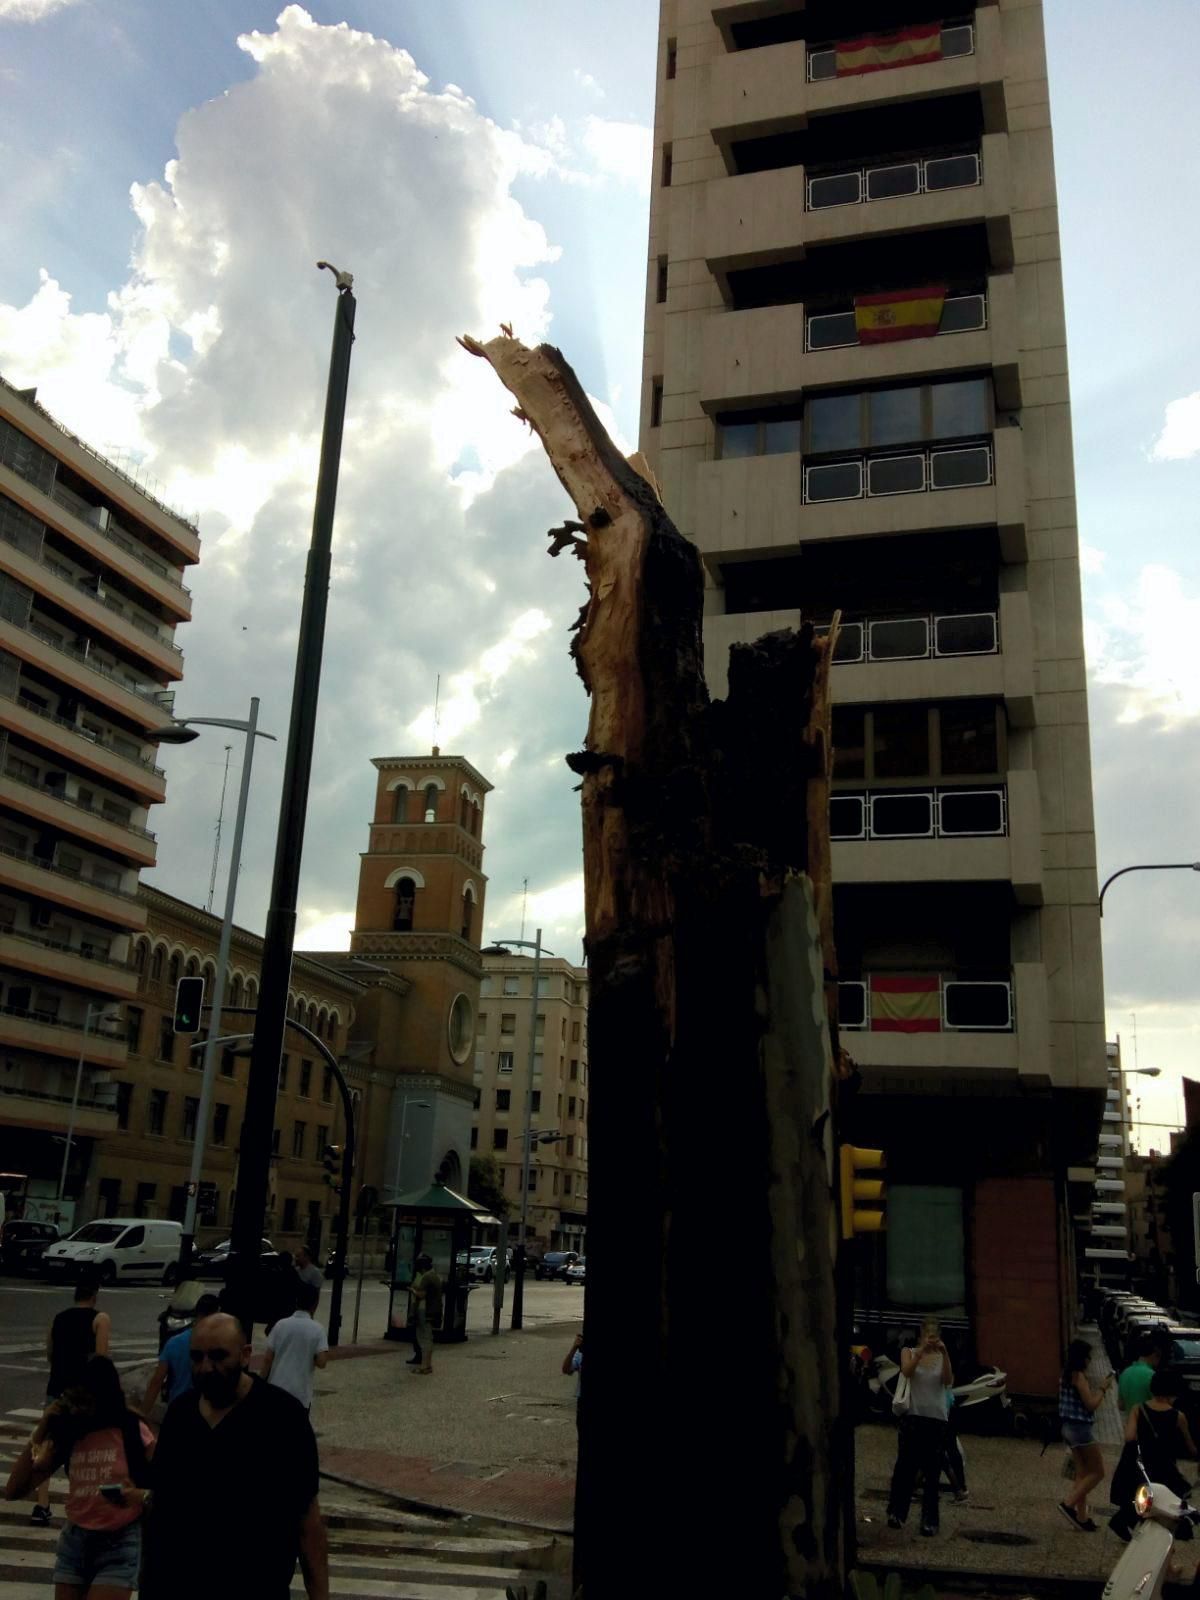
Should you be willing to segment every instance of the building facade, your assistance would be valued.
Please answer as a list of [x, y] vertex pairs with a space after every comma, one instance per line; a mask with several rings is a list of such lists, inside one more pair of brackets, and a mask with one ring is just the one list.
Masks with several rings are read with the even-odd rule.
[[[151, 810], [165, 798], [165, 775], [155, 763], [154, 731], [167, 721], [184, 662], [174, 632], [192, 614], [184, 570], [200, 556], [197, 529], [64, 429], [36, 401], [35, 391], [18, 391], [0, 380], [0, 1165], [8, 1184], [38, 1205], [56, 1203], [62, 1185], [67, 1220], [94, 1169], [96, 1150], [117, 1131], [115, 1079], [127, 1060], [121, 1008], [137, 991], [129, 960], [130, 940], [146, 927], [146, 904], [138, 895], [139, 873], [156, 862]], [[72, 1134], [66, 1171], [62, 1163], [68, 1127]]]
[[[202, 975], [211, 993], [221, 926], [220, 917], [145, 885], [138, 895], [146, 914], [145, 929], [132, 939], [128, 963], [135, 990], [124, 1008], [128, 1055], [116, 1074], [116, 1134], [100, 1144], [84, 1190], [84, 1211], [88, 1217], [122, 1215], [183, 1219], [196, 1130], [203, 1056], [204, 1032], [194, 1039], [173, 1033], [175, 991], [180, 976]], [[331, 1221], [339, 1206], [322, 1162], [326, 1147], [344, 1145], [345, 1127], [341, 1099], [331, 1070], [309, 1042], [290, 1027], [282, 1057], [265, 1231], [278, 1247], [292, 1249], [305, 1240], [316, 1250], [333, 1242]], [[202, 1248], [227, 1237], [233, 1211], [249, 1061], [247, 1042], [223, 1046], [218, 1059], [210, 1122], [207, 1130], [197, 1237]], [[300, 952], [294, 957], [288, 1016], [317, 1035], [339, 1062], [345, 1053], [361, 985]], [[252, 1019], [233, 1010], [257, 1004], [262, 938], [235, 927], [231, 949], [222, 1037], [252, 1029]]]
[[349, 1077], [362, 1092], [365, 1130], [364, 1207], [425, 1187], [438, 1175], [452, 1188], [465, 1193], [469, 1167], [473, 1089], [472, 1073], [481, 966], [480, 941], [486, 881], [483, 871], [483, 813], [490, 784], [461, 756], [445, 756], [436, 748], [427, 756], [375, 758], [376, 792], [367, 850], [361, 854], [356, 915], [349, 951], [322, 952], [315, 958], [358, 980], [363, 989], [349, 1046]]
[[495, 1158], [508, 1206], [509, 1237], [519, 1239], [526, 1105], [530, 1085], [531, 1033], [533, 1029], [531, 1128], [533, 1134], [528, 1187], [527, 1240], [545, 1250], [586, 1250], [587, 1213], [587, 971], [559, 958], [545, 957], [540, 964], [536, 1012], [533, 1003], [533, 959], [527, 956], [485, 953], [475, 1054], [476, 1109], [471, 1135], [472, 1149]]
[[806, 619], [841, 622], [833, 679], [836, 760], [831, 818], [843, 1041], [862, 1070], [853, 1139], [889, 1153], [889, 1231], [875, 1246], [861, 1246], [859, 1313], [893, 1328], [931, 1309], [1024, 1393], [1052, 1394], [1074, 1311], [1068, 1169], [1094, 1163], [1106, 1085], [1101, 966], [1064, 314], [1041, 4], [1015, 0], [960, 6], [868, 0], [661, 0], [641, 439], [676, 524], [699, 546], [706, 572], [706, 665], [713, 694], [724, 693], [729, 645]]

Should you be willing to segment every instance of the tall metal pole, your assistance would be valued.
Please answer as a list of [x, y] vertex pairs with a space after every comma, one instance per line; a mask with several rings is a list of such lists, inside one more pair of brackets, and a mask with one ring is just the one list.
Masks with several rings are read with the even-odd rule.
[[97, 1006], [89, 1004], [86, 1009], [83, 1033], [84, 1041], [81, 1048], [76, 1070], [71, 1108], [65, 1141], [63, 1161], [58, 1189], [58, 1202], [63, 1202], [65, 1195], [65, 1188], [77, 1114], [82, 1075], [86, 1056], [86, 1041], [90, 1028], [93, 1014], [104, 1010], [104, 1005]]
[[[352, 1342], [357, 1344], [358, 1338], [368, 1236], [367, 1217], [363, 1216], [354, 1311]], [[361, 1122], [360, 1136], [365, 1162], [369, 1126], [371, 1093], [374, 1082], [374, 1070], [368, 1072]]]
[[252, 696], [246, 725], [244, 752], [222, 924], [210, 1003], [210, 1024], [204, 1052], [202, 1077], [178, 1266], [180, 1276], [190, 1267], [194, 1241], [199, 1189], [203, 1168], [208, 1126], [214, 1092], [217, 1061], [216, 1038], [219, 1034], [227, 979], [239, 873], [257, 730], [259, 699]]
[[542, 931], [540, 927], [535, 932], [530, 1020], [530, 1036], [524, 1118], [524, 1148], [522, 1169], [520, 1228], [519, 1238], [514, 1254], [514, 1277], [511, 1328], [515, 1330], [523, 1327], [523, 1295], [526, 1260], [526, 1239], [528, 1208], [529, 1177], [531, 1168], [533, 1083], [537, 1036], [538, 994]]
[[298, 891], [312, 760], [328, 598], [333, 526], [356, 305], [347, 275], [337, 273], [338, 289], [315, 505], [297, 647], [296, 666], [269, 911], [264, 932], [258, 1008], [240, 1145], [241, 1169], [232, 1224], [226, 1299], [248, 1329], [252, 1327], [260, 1243], [269, 1188], [271, 1148], [292, 961]]

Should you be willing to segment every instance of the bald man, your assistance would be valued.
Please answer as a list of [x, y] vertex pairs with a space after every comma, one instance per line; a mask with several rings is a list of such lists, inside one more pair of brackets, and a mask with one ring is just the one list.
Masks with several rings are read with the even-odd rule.
[[286, 1600], [299, 1558], [308, 1600], [329, 1600], [327, 1539], [318, 1499], [317, 1444], [304, 1409], [287, 1391], [268, 1385], [248, 1372], [251, 1350], [237, 1319], [219, 1312], [195, 1323], [189, 1348], [194, 1387], [170, 1405], [160, 1433], [153, 1470], [153, 1519], [148, 1519], [140, 1600]]

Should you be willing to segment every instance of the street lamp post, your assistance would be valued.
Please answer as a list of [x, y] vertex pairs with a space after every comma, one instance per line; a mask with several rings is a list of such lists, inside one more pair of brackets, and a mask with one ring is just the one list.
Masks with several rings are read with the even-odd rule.
[[431, 1102], [419, 1099], [411, 1099], [406, 1095], [403, 1100], [401, 1128], [394, 1173], [394, 1179], [392, 1187], [394, 1199], [399, 1197], [403, 1155], [405, 1151], [406, 1129], [407, 1114], [410, 1104], [420, 1109], [432, 1110]]
[[1106, 891], [1116, 879], [1130, 872], [1166, 870], [1188, 870], [1200, 873], [1200, 861], [1182, 863], [1152, 863], [1131, 865], [1114, 872], [1106, 879], [1099, 892], [1099, 914], [1103, 917], [1103, 904]]
[[275, 736], [257, 729], [259, 698], [252, 696], [246, 720], [195, 717], [181, 719], [149, 735], [160, 742], [182, 744], [200, 737], [195, 729], [200, 726], [213, 726], [244, 732], [245, 743], [225, 901], [210, 1003], [210, 1027], [205, 1044], [201, 1085], [177, 1272], [182, 1275], [190, 1266], [194, 1240], [198, 1202], [217, 1061], [216, 1037], [219, 1033], [225, 993], [244, 830], [256, 737], [274, 740]]
[[57, 1196], [59, 1203], [64, 1202], [65, 1188], [77, 1114], [83, 1069], [85, 1064], [87, 1041], [94, 1014], [97, 1021], [120, 1021], [119, 1014], [105, 1012], [105, 1007], [112, 1002], [105, 1001], [98, 1004], [89, 1004], [86, 1009], [83, 1032], [84, 1038], [77, 1064], [69, 1120], [65, 1139], [63, 1160]]

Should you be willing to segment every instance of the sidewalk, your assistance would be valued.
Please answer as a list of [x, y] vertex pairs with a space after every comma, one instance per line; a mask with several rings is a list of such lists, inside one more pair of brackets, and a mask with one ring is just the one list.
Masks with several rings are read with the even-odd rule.
[[559, 1370], [578, 1322], [571, 1320], [498, 1335], [474, 1334], [465, 1344], [436, 1346], [433, 1377], [418, 1376], [406, 1363], [412, 1347], [381, 1342], [340, 1349], [317, 1379], [312, 1416], [319, 1443], [322, 1472], [333, 1480], [384, 1491], [413, 1506], [441, 1508], [449, 1512], [523, 1523], [563, 1534], [572, 1528], [575, 1460], [574, 1383]]

